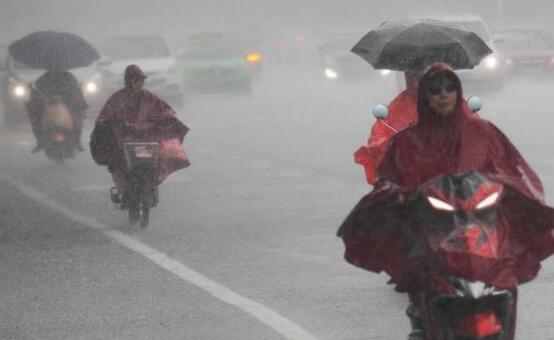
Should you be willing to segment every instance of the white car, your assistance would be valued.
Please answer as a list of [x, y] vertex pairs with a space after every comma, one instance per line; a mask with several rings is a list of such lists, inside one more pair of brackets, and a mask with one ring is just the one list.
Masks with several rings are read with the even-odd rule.
[[391, 70], [374, 70], [372, 66], [361, 58], [351, 52], [352, 47], [367, 33], [361, 32], [349, 32], [335, 33], [327, 35], [317, 49], [319, 64], [319, 70], [322, 76], [331, 81], [338, 80], [362, 80], [377, 76], [386, 77], [391, 74]]
[[183, 82], [176, 59], [171, 53], [164, 39], [158, 36], [131, 36], [127, 37], [117, 37], [108, 40], [98, 45], [102, 56], [99, 66], [105, 86], [103, 90], [107, 91], [107, 96], [124, 86], [124, 72], [126, 67], [131, 64], [135, 64], [139, 66], [148, 78], [145, 83], [145, 87], [168, 102], [174, 105], [181, 105], [184, 97]]
[[[30, 68], [14, 60], [6, 50], [3, 63], [0, 69], [0, 88], [2, 92], [2, 97], [4, 117], [4, 122], [8, 125], [22, 123], [27, 121], [27, 114], [25, 106], [25, 102], [29, 99], [29, 85], [46, 72], [46, 70]], [[69, 70], [77, 79], [81, 84], [84, 96], [91, 109], [99, 106], [102, 100], [100, 96], [100, 75], [98, 71], [96, 63], [89, 66]]]

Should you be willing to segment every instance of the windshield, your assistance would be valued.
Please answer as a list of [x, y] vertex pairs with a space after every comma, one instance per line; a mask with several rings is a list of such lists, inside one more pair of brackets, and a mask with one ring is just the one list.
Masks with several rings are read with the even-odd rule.
[[332, 35], [327, 38], [323, 46], [331, 50], [343, 50], [348, 51], [366, 34], [361, 32], [359, 33], [348, 33]]
[[184, 57], [190, 59], [206, 59], [229, 58], [242, 58], [243, 54], [242, 51], [233, 46], [229, 45], [217, 44], [219, 45], [205, 45], [189, 46], [184, 53]]
[[138, 37], [136, 38], [126, 38], [110, 40], [103, 44], [100, 49], [102, 54], [107, 57], [114, 60], [137, 59], [166, 58], [170, 55], [169, 50], [165, 42], [162, 38], [154, 37]]
[[522, 50], [526, 49], [539, 50], [549, 50], [554, 48], [554, 43], [551, 36], [549, 36], [546, 32], [534, 31], [508, 31], [500, 33], [501, 40], [498, 41], [497, 45], [504, 50]]

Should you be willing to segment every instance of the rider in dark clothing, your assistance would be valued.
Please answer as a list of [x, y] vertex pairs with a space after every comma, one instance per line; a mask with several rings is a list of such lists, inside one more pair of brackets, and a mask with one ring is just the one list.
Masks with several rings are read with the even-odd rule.
[[85, 112], [87, 105], [78, 80], [68, 71], [48, 71], [30, 86], [31, 90], [31, 95], [29, 100], [26, 105], [33, 133], [38, 143], [32, 152], [40, 151], [43, 147], [43, 143], [41, 129], [41, 124], [47, 98], [55, 96], [60, 96], [63, 102], [69, 109], [74, 119], [73, 139], [76, 146], [79, 151], [83, 151], [80, 139], [81, 138], [83, 122], [85, 117]]

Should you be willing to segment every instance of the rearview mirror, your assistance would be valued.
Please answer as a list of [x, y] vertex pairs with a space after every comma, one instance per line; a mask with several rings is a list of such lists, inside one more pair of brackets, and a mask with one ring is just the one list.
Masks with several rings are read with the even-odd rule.
[[388, 117], [389, 113], [388, 107], [386, 105], [382, 104], [378, 104], [374, 106], [372, 112], [374, 117], [379, 120], [382, 120]]
[[480, 111], [482, 108], [482, 101], [479, 97], [475, 96], [471, 96], [473, 97], [470, 97], [467, 103], [471, 111], [476, 113]]

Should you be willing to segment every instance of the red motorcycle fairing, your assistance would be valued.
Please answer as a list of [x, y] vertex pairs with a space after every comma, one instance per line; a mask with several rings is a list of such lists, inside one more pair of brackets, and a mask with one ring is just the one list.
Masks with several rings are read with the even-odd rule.
[[476, 173], [469, 174], [442, 176], [431, 181], [422, 186], [416, 196], [419, 201], [418, 221], [420, 226], [420, 247], [427, 250], [425, 255], [432, 257], [435, 264], [439, 264], [442, 268], [443, 277], [435, 277], [430, 284], [434, 293], [422, 295], [421, 303], [424, 307], [428, 329], [430, 339], [509, 339], [515, 324], [515, 298], [513, 292], [492, 289], [485, 296], [473, 297], [459, 291], [451, 277], [456, 276], [472, 281], [485, 275], [487, 270], [493, 271], [499, 258], [500, 244], [505, 240], [499, 227], [496, 209], [501, 203], [504, 193], [504, 186]]
[[496, 208], [501, 202], [504, 190], [503, 185], [489, 180], [478, 174], [443, 176], [429, 182], [421, 187], [417, 195], [422, 201], [417, 213], [420, 231], [420, 240], [422, 249], [427, 249], [427, 256], [432, 255], [449, 272], [456, 276], [472, 279], [482, 278], [486, 271], [493, 270], [499, 257], [500, 245], [505, 239], [503, 231], [498, 228], [498, 220]]

